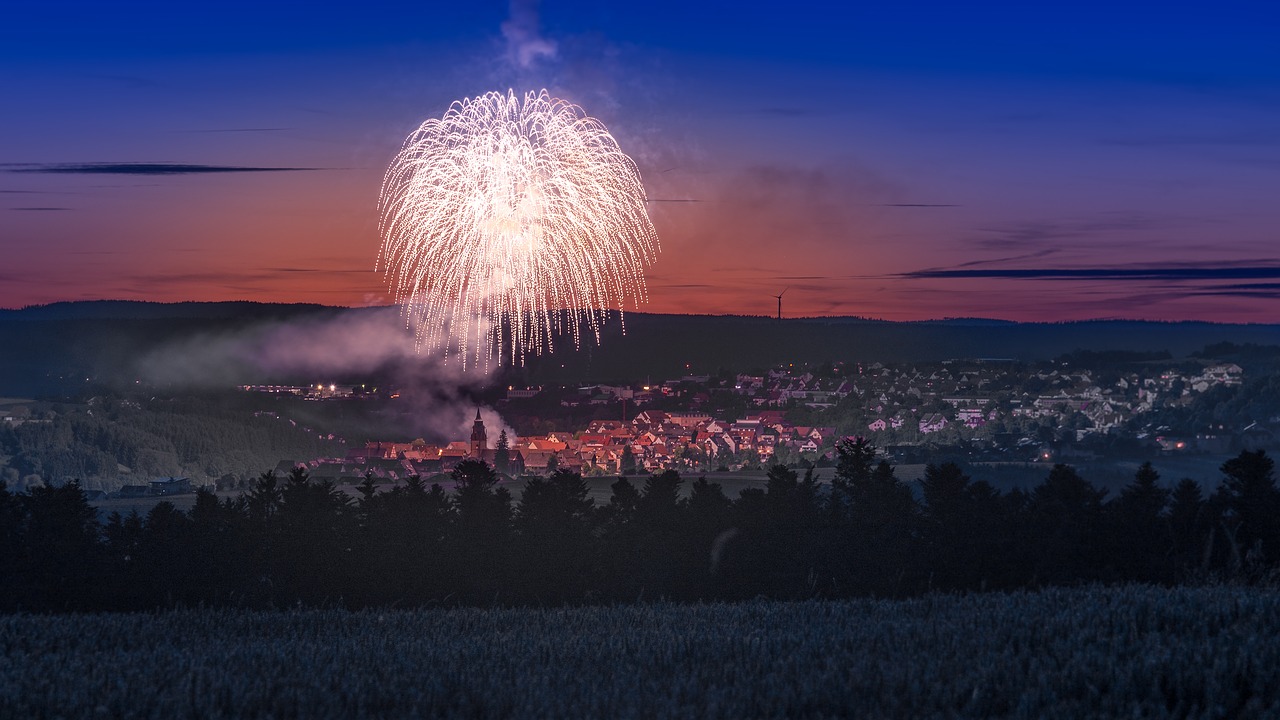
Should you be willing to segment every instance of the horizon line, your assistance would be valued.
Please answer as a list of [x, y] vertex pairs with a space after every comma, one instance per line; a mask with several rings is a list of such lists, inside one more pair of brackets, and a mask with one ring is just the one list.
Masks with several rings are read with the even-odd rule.
[[[1161, 320], [1112, 316], [1067, 320], [1011, 320], [997, 317], [965, 316], [895, 320], [859, 315], [803, 315], [779, 319], [772, 314], [700, 313], [666, 313], [638, 310], [622, 310], [608, 307], [605, 312], [611, 314], [644, 315], [664, 317], [697, 317], [758, 319], [776, 322], [797, 321], [852, 320], [874, 323], [901, 324], [958, 323], [964, 322], [1009, 325], [1055, 325], [1104, 322], [1168, 324], [1191, 324], [1257, 326], [1263, 327], [1280, 326], [1280, 322], [1270, 323], [1187, 319], [1173, 320]], [[338, 310], [371, 310], [398, 307], [397, 303], [378, 305], [330, 305], [313, 302], [290, 302], [251, 300], [183, 300], [167, 301], [109, 298], [62, 300], [31, 304], [18, 307], [0, 307], [0, 313], [16, 313], [61, 305], [71, 305], [101, 303], [116, 303], [163, 306], [192, 305], [225, 305], [302, 306]], [[566, 308], [560, 312], [575, 312]], [[588, 312], [584, 308], [576, 312]]]

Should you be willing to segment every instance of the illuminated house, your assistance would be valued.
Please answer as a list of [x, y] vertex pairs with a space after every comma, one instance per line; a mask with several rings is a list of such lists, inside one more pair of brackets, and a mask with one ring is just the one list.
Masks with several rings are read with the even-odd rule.
[[149, 484], [151, 495], [169, 495], [186, 494], [192, 492], [191, 482], [189, 478], [185, 477], [166, 477], [153, 479]]
[[922, 417], [919, 422], [919, 433], [926, 434], [940, 431], [946, 427], [947, 421], [945, 417], [938, 413], [929, 413]]

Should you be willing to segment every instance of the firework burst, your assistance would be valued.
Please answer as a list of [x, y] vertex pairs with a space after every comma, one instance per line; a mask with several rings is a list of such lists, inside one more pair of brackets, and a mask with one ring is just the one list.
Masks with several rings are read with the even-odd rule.
[[643, 269], [653, 262], [659, 243], [646, 209], [646, 197], [638, 169], [602, 124], [572, 103], [551, 97], [545, 90], [522, 97], [495, 92], [453, 103], [443, 117], [429, 119], [409, 136], [385, 174], [379, 201], [381, 246], [378, 262], [420, 345], [430, 352], [458, 353], [464, 366], [497, 358], [522, 363], [527, 355], [552, 350], [554, 337], [570, 335], [577, 348], [587, 332], [598, 342], [607, 314], [647, 301]]

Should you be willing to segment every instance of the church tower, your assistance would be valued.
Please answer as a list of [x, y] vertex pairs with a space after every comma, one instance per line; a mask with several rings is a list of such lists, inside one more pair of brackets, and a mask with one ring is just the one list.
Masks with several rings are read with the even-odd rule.
[[484, 452], [487, 448], [487, 437], [483, 421], [481, 417], [478, 407], [471, 436], [471, 454], [474, 459], [484, 459]]

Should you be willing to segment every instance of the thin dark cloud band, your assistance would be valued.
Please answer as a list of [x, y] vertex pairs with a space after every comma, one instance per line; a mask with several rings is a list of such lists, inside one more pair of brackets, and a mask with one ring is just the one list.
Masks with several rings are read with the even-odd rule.
[[974, 279], [991, 278], [1026, 279], [1103, 279], [1126, 280], [1212, 280], [1267, 279], [1280, 278], [1280, 267], [1173, 267], [1127, 268], [1003, 268], [934, 269], [916, 271], [902, 274], [898, 277], [912, 279]]
[[267, 132], [280, 132], [293, 129], [286, 127], [247, 127], [243, 128], [225, 128], [203, 129], [197, 129], [181, 131], [179, 132], [198, 133], [244, 133]]
[[45, 174], [129, 175], [168, 175], [271, 172], [314, 171], [322, 168], [234, 166], [173, 163], [47, 163], [43, 164], [0, 164], [0, 169], [12, 173]]

